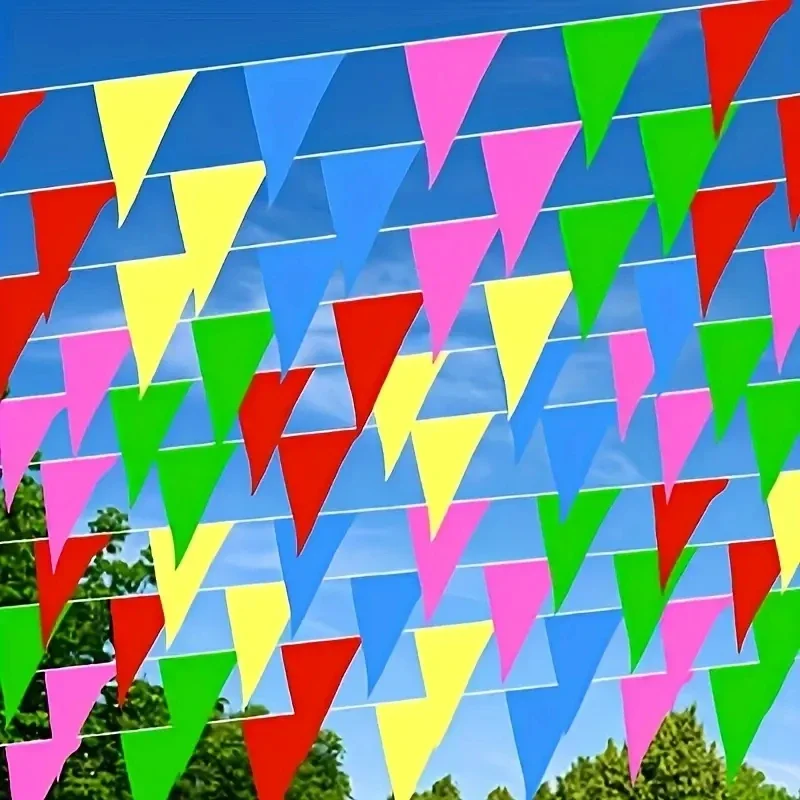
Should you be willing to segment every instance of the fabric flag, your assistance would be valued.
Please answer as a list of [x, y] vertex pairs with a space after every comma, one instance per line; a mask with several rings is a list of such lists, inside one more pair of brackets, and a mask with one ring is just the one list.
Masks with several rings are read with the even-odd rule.
[[572, 289], [572, 281], [569, 271], [487, 282], [484, 286], [486, 301], [506, 393], [506, 406], [509, 418], [514, 415], [555, 324]]
[[299, 629], [347, 532], [356, 518], [353, 514], [336, 514], [321, 516], [314, 527], [318, 535], [311, 538], [301, 552], [298, 551], [296, 533], [291, 520], [281, 519], [274, 521], [274, 527], [282, 576], [287, 591], [291, 622], [291, 635], [295, 635]]
[[[718, 139], [713, 126], [711, 109], [706, 107], [674, 110], [639, 117], [639, 127], [661, 227], [663, 252], [666, 256], [672, 248], [717, 147]], [[732, 107], [728, 115], [726, 127], [734, 116], [736, 107]]]
[[421, 420], [415, 423], [411, 435], [421, 486], [427, 508], [431, 538], [436, 537], [471, 461], [494, 415], [489, 412]]
[[94, 84], [95, 98], [110, 169], [117, 190], [119, 225], [121, 227], [133, 206], [147, 172], [151, 166], [168, 127], [196, 73], [196, 69], [105, 81]]
[[354, 608], [363, 650], [367, 677], [367, 692], [371, 694], [381, 677], [413, 610], [421, 596], [420, 576], [415, 572], [363, 576], [351, 579], [351, 588]]
[[368, 421], [384, 383], [411, 327], [422, 305], [422, 295], [417, 292], [359, 299], [333, 303], [333, 313], [337, 335], [353, 404], [356, 430], [360, 433]]
[[130, 335], [126, 329], [117, 329], [76, 334], [60, 337], [59, 342], [66, 399], [70, 440], [73, 453], [77, 454], [84, 436], [94, 416], [131, 346]]
[[344, 277], [346, 293], [351, 290], [367, 260], [396, 195], [420, 149], [419, 145], [411, 145], [333, 154], [322, 157], [320, 161], [334, 231], [338, 258]]
[[639, 403], [655, 375], [655, 366], [646, 330], [613, 333], [608, 340], [617, 407], [618, 426], [621, 440], [625, 439], [628, 429]]
[[444, 39], [408, 45], [404, 47], [409, 78], [428, 162], [429, 188], [433, 186], [443, 166], [483, 78], [504, 38], [505, 33], [489, 33], [481, 35]]
[[289, 604], [285, 584], [280, 582], [229, 587], [225, 589], [226, 604], [240, 676], [242, 692], [242, 704], [245, 708], [252, 698], [267, 666], [289, 621]]
[[797, 144], [800, 139], [800, 97], [792, 96], [778, 99], [776, 104], [778, 113], [781, 137], [784, 173], [786, 180], [786, 187], [790, 225], [794, 229], [800, 216], [800, 148]]
[[77, 751], [81, 743], [79, 737], [63, 740], [41, 739], [24, 742], [18, 742], [7, 745], [5, 749], [8, 766], [8, 776], [10, 795], [15, 800], [45, 800], [54, 784], [60, 777], [67, 759]]
[[138, 387], [113, 388], [108, 394], [120, 452], [126, 475], [130, 506], [134, 505], [143, 487], [161, 445], [178, 410], [192, 384], [190, 380], [153, 384], [144, 395], [140, 396]]
[[793, 0], [759, 0], [753, 2], [700, 9], [700, 20], [703, 33], [711, 102], [715, 130], [718, 134], [722, 129], [729, 108], [773, 25], [782, 16], [790, 9]]
[[767, 499], [770, 521], [779, 558], [782, 588], [787, 589], [800, 563], [800, 532], [797, 525], [800, 518], [797, 509], [797, 499], [800, 495], [800, 471], [788, 471], [780, 473]]
[[746, 391], [746, 388], [772, 339], [772, 319], [765, 317], [705, 324], [698, 327], [700, 346], [714, 413], [715, 430], [718, 441], [724, 436]]
[[581, 335], [585, 337], [592, 329], [627, 251], [651, 204], [649, 199], [634, 198], [573, 207], [559, 211], [559, 223], [568, 266], [571, 273], [580, 324]]
[[3, 713], [6, 729], [15, 716], [33, 677], [45, 653], [41, 632], [41, 613], [38, 603], [28, 605], [7, 606], [0, 608], [0, 684], [3, 702]]
[[360, 642], [358, 636], [282, 645], [281, 649], [293, 713], [243, 720], [242, 727], [257, 797], [268, 800], [284, 798], [301, 763], [307, 758], [346, 674], [359, 648]]
[[458, 220], [412, 227], [409, 232], [413, 256], [430, 328], [431, 349], [434, 357], [443, 349], [481, 264], [498, 230], [498, 220], [495, 216], [475, 219]]
[[758, 539], [749, 541], [730, 543], [728, 549], [737, 646], [740, 651], [752, 623], [767, 596], [780, 575], [781, 567], [775, 539]]
[[705, 316], [720, 280], [734, 252], [758, 208], [772, 196], [776, 186], [775, 182], [759, 183], [702, 190], [695, 195], [691, 205], [691, 218], [702, 312]]
[[558, 495], [540, 495], [537, 499], [537, 507], [544, 545], [552, 581], [554, 610], [558, 612], [565, 601], [590, 548], [605, 519], [620, 494], [620, 489], [613, 488], [578, 492], [565, 520], [561, 519]]
[[764, 252], [771, 315], [773, 322], [775, 355], [779, 372], [781, 371], [795, 336], [800, 326], [800, 264], [800, 245], [791, 245], [767, 249]]
[[652, 488], [652, 500], [655, 534], [658, 556], [660, 587], [665, 590], [682, 552], [711, 504], [728, 487], [729, 479], [709, 479], [675, 484], [670, 495], [663, 484], [655, 484]]
[[222, 442], [229, 433], [237, 417], [241, 403], [273, 335], [273, 321], [270, 312], [260, 311], [244, 314], [196, 319], [192, 321], [192, 332], [215, 441]]
[[546, 560], [503, 563], [484, 567], [484, 575], [492, 619], [500, 657], [501, 681], [506, 680], [548, 594], [551, 586], [548, 564]]
[[662, 14], [646, 14], [564, 25], [561, 29], [577, 105], [583, 124], [587, 166], [591, 164], [600, 147], [637, 65], [661, 19]]
[[31, 91], [22, 93], [3, 95], [0, 101], [0, 163], [6, 157], [20, 130], [28, 116], [42, 104], [46, 97], [46, 91]]
[[122, 707], [138, 672], [164, 626], [164, 615], [160, 596], [156, 594], [135, 594], [122, 597], [115, 597], [109, 600], [114, 657], [117, 668], [117, 693], [118, 705]]
[[420, 582], [425, 620], [430, 620], [433, 616], [461, 557], [467, 545], [489, 507], [489, 501], [456, 502], [449, 507], [436, 537], [432, 539], [428, 513], [424, 506], [411, 507], [407, 511], [409, 530]]
[[297, 155], [318, 107], [343, 58], [340, 53], [326, 56], [269, 62], [245, 67], [244, 73], [255, 130], [258, 138], [260, 151], [267, 166], [268, 176], [267, 184], [270, 204], [275, 201], [288, 175], [294, 159]]
[[581, 127], [580, 122], [561, 125], [490, 134], [481, 137], [481, 144], [492, 197], [500, 228], [503, 242], [506, 277], [511, 274], [522, 252], [555, 178]]
[[64, 545], [78, 521], [99, 482], [117, 462], [117, 454], [45, 462], [41, 463], [41, 479], [45, 509], [47, 536], [52, 564], [56, 567]]
[[248, 462], [251, 480], [251, 494], [255, 493], [266, 471], [276, 447], [313, 372], [313, 367], [289, 370], [283, 378], [278, 371], [255, 373], [239, 410], [239, 421]]
[[678, 558], [667, 585], [662, 589], [659, 577], [659, 557], [656, 549], [622, 552], [614, 555], [614, 566], [623, 617], [628, 637], [631, 673], [636, 669], [649, 644], [666, 606], [697, 548], [686, 547]]
[[429, 392], [447, 357], [447, 352], [443, 352], [434, 361], [429, 353], [398, 356], [392, 364], [373, 408], [376, 427], [382, 448], [386, 481], [390, 477], [400, 457]]
[[710, 392], [706, 389], [659, 395], [655, 400], [655, 409], [662, 474], [667, 499], [669, 499], [682, 470], [711, 415], [712, 406]]
[[157, 586], [160, 594], [165, 622], [166, 642], [168, 648], [173, 643], [199, 590], [209, 568], [233, 527], [233, 522], [201, 524], [197, 535], [192, 539], [180, 564], [176, 566], [172, 534], [169, 528], [152, 529], [149, 536]]
[[410, 800], [432, 753], [443, 740], [476, 666], [492, 634], [492, 624], [488, 621], [419, 629], [414, 632], [425, 694], [422, 698], [384, 703], [376, 706], [377, 722], [394, 797], [398, 800]]

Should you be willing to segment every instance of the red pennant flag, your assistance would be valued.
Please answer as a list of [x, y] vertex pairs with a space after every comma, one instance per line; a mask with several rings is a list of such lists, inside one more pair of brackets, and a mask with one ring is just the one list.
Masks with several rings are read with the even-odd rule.
[[164, 614], [159, 594], [144, 594], [113, 598], [110, 602], [112, 637], [117, 673], [118, 695], [118, 703], [120, 707], [124, 704], [128, 691], [134, 680], [135, 676], [164, 626]]
[[673, 570], [688, 542], [711, 503], [728, 485], [728, 479], [707, 480], [678, 483], [673, 486], [669, 499], [664, 484], [657, 484], [652, 487], [652, 498], [661, 588], [666, 587]]
[[44, 101], [46, 94], [43, 90], [24, 93], [0, 96], [0, 162], [6, 157], [26, 118]]
[[732, 255], [758, 207], [774, 193], [776, 183], [771, 182], [702, 190], [696, 194], [691, 207], [691, 217], [702, 312], [705, 317], [712, 297]]
[[313, 745], [345, 675], [360, 646], [360, 636], [314, 642], [286, 644], [281, 648], [294, 713], [242, 721], [242, 727], [257, 796], [261, 800], [284, 800], [297, 769], [307, 756]]
[[239, 418], [251, 479], [251, 494], [255, 493], [266, 471], [274, 451], [298, 401], [313, 372], [313, 367], [289, 370], [282, 382], [280, 371], [257, 373], [253, 378], [240, 408]]
[[49, 544], [45, 539], [34, 542], [34, 553], [38, 594], [41, 613], [42, 639], [46, 648], [50, 637], [66, 604], [73, 594], [92, 559], [107, 546], [111, 538], [111, 534], [96, 534], [71, 538], [65, 544], [58, 561], [55, 571], [53, 572]]
[[308, 433], [282, 437], [277, 445], [288, 499], [294, 521], [297, 541], [297, 555], [301, 553], [313, 529], [315, 522], [346, 456], [359, 434], [356, 428]]
[[0, 281], [0, 368], [0, 397], [6, 391], [11, 375], [28, 340], [32, 335], [41, 316], [44, 299], [43, 285], [40, 276], [36, 274], [11, 277]]
[[786, 185], [791, 226], [794, 229], [800, 216], [800, 96], [794, 96], [778, 100], [777, 105], [781, 135], [784, 172], [786, 179]]
[[792, 0], [755, 0], [748, 3], [714, 6], [700, 10], [700, 19], [703, 32], [713, 118], [716, 132], [720, 133], [727, 112], [769, 32], [777, 20], [790, 9]]
[[729, 544], [729, 556], [737, 647], [740, 652], [748, 631], [757, 613], [780, 573], [780, 565], [777, 548], [774, 539], [763, 539]]
[[333, 312], [344, 364], [354, 406], [356, 429], [360, 432], [367, 423], [387, 376], [409, 330], [422, 306], [422, 292], [414, 292], [333, 303]]

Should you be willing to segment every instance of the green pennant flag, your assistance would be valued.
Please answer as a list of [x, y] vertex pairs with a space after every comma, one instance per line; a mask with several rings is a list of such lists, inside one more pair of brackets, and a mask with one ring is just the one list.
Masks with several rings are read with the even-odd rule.
[[223, 442], [210, 445], [193, 445], [159, 451], [156, 456], [158, 476], [168, 524], [171, 529], [175, 552], [175, 567], [183, 558], [216, 486], [237, 445]]
[[230, 431], [251, 381], [272, 338], [274, 330], [272, 316], [267, 310], [252, 313], [221, 317], [201, 318], [192, 321], [192, 331], [215, 440], [223, 441]]
[[587, 166], [591, 163], [600, 147], [633, 73], [663, 15], [658, 13], [570, 24], [561, 27], [568, 64], [579, 112], [583, 125]]
[[[663, 253], [667, 255], [675, 242], [718, 144], [713, 125], [712, 112], [709, 106], [701, 108], [682, 109], [645, 115], [639, 118], [639, 128], [661, 225]], [[722, 129], [723, 134], [735, 113], [735, 106], [731, 106]]]
[[661, 589], [658, 556], [656, 549], [618, 553], [613, 557], [621, 606], [629, 643], [631, 673], [636, 669], [656, 629], [667, 603], [697, 548], [685, 548], [678, 560], [664, 590]]
[[18, 711], [19, 707], [44, 655], [39, 604], [12, 606], [0, 608], [0, 688], [3, 700], [5, 723], [7, 727]]
[[537, 498], [538, 511], [544, 544], [550, 571], [553, 593], [554, 611], [558, 611], [566, 598], [594, 539], [607, 515], [621, 492], [618, 488], [580, 492], [570, 508], [567, 518], [562, 522], [558, 495], [544, 495]]
[[722, 438], [730, 425], [740, 401], [744, 396], [747, 385], [772, 338], [772, 318], [754, 318], [750, 319], [700, 324], [697, 328], [702, 357], [708, 382], [714, 415], [715, 431], [718, 440]]
[[134, 504], [146, 480], [157, 453], [178, 410], [193, 382], [186, 380], [166, 383], [153, 383], [140, 398], [139, 387], [114, 388], [109, 391], [109, 399], [120, 451], [126, 475], [130, 506]]
[[559, 223], [568, 266], [572, 277], [580, 324], [581, 335], [585, 337], [591, 330], [626, 252], [650, 205], [652, 200], [635, 198], [580, 206], [564, 209], [559, 212]]

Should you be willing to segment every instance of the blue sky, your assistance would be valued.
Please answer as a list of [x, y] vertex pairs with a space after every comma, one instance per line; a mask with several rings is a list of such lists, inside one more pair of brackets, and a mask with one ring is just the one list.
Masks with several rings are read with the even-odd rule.
[[[11, 0], [0, 14], [0, 30], [15, 29], [0, 64], [0, 91], [213, 64], [645, 10], [657, 4], [603, 0], [539, 3], [442, 0], [328, 4], [307, 0], [286, 11], [251, 1], [172, 3], [166, 11], [161, 0], [116, 0], [108, 5]], [[303, 154], [419, 139], [419, 134], [401, 49], [352, 55], [341, 64], [302, 147]], [[574, 120], [577, 116], [558, 29], [510, 35], [503, 44], [461, 129], [465, 133]], [[110, 177], [90, 87], [53, 93], [29, 121], [0, 170], [0, 192]], [[259, 158], [241, 69], [199, 74], [187, 93], [151, 169], [157, 173]], [[464, 699], [445, 742], [431, 760], [422, 785], [451, 772], [468, 800], [482, 797], [499, 783], [521, 797], [522, 782], [502, 694]], [[297, 636], [301, 640], [356, 632], [347, 575], [414, 567], [403, 511], [359, 514]], [[620, 114], [705, 103], [708, 97], [698, 16], [690, 12], [665, 17], [631, 81]], [[470, 564], [544, 555], [533, 499], [496, 502], [482, 522], [431, 624], [486, 619], [488, 609], [481, 571]], [[492, 213], [492, 206], [478, 140], [457, 142], [435, 188], [428, 193], [424, 157], [418, 156], [385, 221], [388, 227]], [[587, 171], [580, 136], [559, 174], [546, 203], [550, 206], [648, 194], [650, 188], [635, 120], [615, 121], [593, 166]], [[116, 208], [105, 209], [78, 261], [85, 265], [180, 252], [181, 242], [167, 179], [148, 179], [125, 227], [116, 230]], [[298, 160], [273, 208], [259, 195], [245, 220], [236, 244], [255, 244], [332, 232], [318, 160]], [[740, 109], [705, 178], [706, 187], [782, 176], [775, 104], [764, 101]], [[540, 429], [520, 464], [515, 464], [508, 425], [496, 418], [475, 456], [458, 496], [464, 498], [539, 492], [553, 489]], [[386, 483], [376, 431], [368, 430], [355, 446], [329, 498], [328, 509], [351, 509], [418, 502], [422, 499], [410, 446]], [[423, 408], [423, 417], [503, 409], [504, 395], [496, 353], [489, 348], [451, 355]], [[105, 328], [123, 323], [114, 269], [78, 271], [61, 294], [50, 323], [37, 329], [36, 336]], [[623, 446], [610, 430], [586, 486], [647, 483], [660, 479], [652, 403], [642, 403]], [[790, 745], [800, 733], [800, 680], [794, 672], [755, 741], [749, 760], [777, 782], [800, 787], [800, 766]], [[205, 588], [278, 579], [280, 571], [270, 523], [238, 525], [206, 578]], [[386, 796], [389, 791], [372, 709], [333, 712], [327, 722], [345, 738], [356, 800]], [[574, 726], [555, 754], [550, 774], [564, 770], [575, 756], [599, 751], [608, 737], [623, 739], [619, 684], [609, 681], [594, 685]], [[208, 508], [205, 521], [285, 514], [287, 506], [278, 464], [273, 462], [256, 497], [249, 496], [244, 454], [234, 456]], [[713, 507], [696, 533], [696, 542], [711, 543], [770, 535], [768, 518], [755, 481], [735, 481]], [[787, 68], [800, 28], [800, 10], [780, 21], [739, 95], [752, 98], [800, 91], [800, 73]], [[763, 256], [756, 252], [734, 257], [711, 306], [710, 318], [721, 319], [769, 313]], [[341, 367], [317, 371], [289, 425], [294, 432], [352, 425], [352, 407]], [[568, 362], [550, 396], [551, 404], [613, 397], [606, 339], [582, 342]], [[353, 294], [363, 295], [417, 287], [408, 237], [403, 231], [381, 235]], [[744, 413], [741, 408], [725, 439], [717, 445], [706, 429], [683, 474], [698, 477], [755, 471]], [[596, 553], [654, 545], [648, 490], [625, 491], [592, 546]], [[254, 252], [232, 253], [204, 313], [264, 308], [265, 300]], [[179, 653], [231, 646], [222, 592], [202, 592], [172, 650]], [[27, 199], [0, 196], [0, 239], [4, 247], [3, 275], [30, 271], [35, 265]], [[62, 389], [57, 341], [31, 342], [11, 380], [15, 396]], [[564, 610], [592, 609], [618, 604], [612, 564], [608, 556], [592, 555], [582, 570]], [[515, 274], [530, 274], [565, 269], [555, 213], [541, 215]], [[688, 597], [729, 591], [725, 548], [707, 546], [694, 559], [675, 594]], [[400, 699], [422, 693], [411, 636], [405, 635], [372, 700]], [[632, 269], [622, 269], [594, 329], [609, 332], [641, 326]], [[485, 348], [493, 342], [482, 290], [473, 287], [448, 343], [448, 349]], [[554, 679], [543, 626], [536, 625], [507, 683], [510, 687], [544, 684]], [[789, 227], [781, 185], [754, 220], [741, 245], [756, 246], [797, 239]], [[211, 432], [200, 384], [192, 389], [167, 438], [168, 445], [210, 441]], [[340, 360], [329, 306], [317, 316], [296, 363], [315, 364]], [[736, 656], [730, 614], [724, 614], [699, 658], [702, 667], [755, 657], [752, 641]], [[158, 380], [198, 376], [189, 326], [180, 325], [158, 375]], [[154, 475], [130, 515], [135, 529], [165, 524]], [[108, 405], [104, 404], [83, 443], [82, 455], [117, 450]], [[653, 208], [627, 254], [629, 262], [661, 257], [660, 236]], [[699, 387], [705, 382], [695, 337], [687, 345], [670, 389]], [[275, 711], [289, 709], [279, 662], [273, 659], [256, 697]], [[111, 504], [127, 510], [124, 476], [119, 466], [100, 484], [89, 509]], [[717, 731], [706, 675], [701, 672], [684, 691], [679, 703], [697, 701], [710, 734]], [[628, 646], [620, 629], [601, 665], [598, 678], [626, 674]], [[498, 659], [492, 643], [475, 674], [470, 690], [498, 690]], [[366, 703], [364, 670], [358, 662], [346, 680], [336, 705]], [[42, 447], [48, 459], [69, 456], [66, 418], [58, 418]], [[501, 244], [496, 240], [478, 274], [482, 281], [503, 275]], [[403, 352], [428, 350], [427, 325], [421, 314]], [[555, 337], [577, 334], [577, 313], [571, 300], [554, 330]], [[659, 669], [664, 663], [656, 640], [639, 669]], [[756, 372], [760, 381], [777, 377], [771, 349]], [[800, 377], [800, 344], [790, 354], [783, 375]], [[135, 366], [129, 357], [114, 383], [135, 383]], [[692, 253], [691, 234], [685, 227], [672, 255]], [[130, 534], [129, 553], [146, 544], [146, 534]], [[342, 284], [334, 278], [326, 298], [342, 297]], [[278, 366], [273, 346], [261, 366]], [[236, 703], [238, 683], [233, 680], [226, 694]], [[409, 625], [423, 624], [419, 607]], [[800, 450], [789, 461], [800, 466]]]

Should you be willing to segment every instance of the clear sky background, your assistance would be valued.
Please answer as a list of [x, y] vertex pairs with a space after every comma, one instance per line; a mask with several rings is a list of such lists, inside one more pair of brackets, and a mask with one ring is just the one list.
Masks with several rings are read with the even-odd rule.
[[[254, 1], [84, 0], [9, 0], [0, 11], [0, 90], [20, 89], [351, 47], [664, 8], [678, 4], [622, 0], [482, 0], [293, 2], [290, 9]], [[420, 135], [401, 48], [347, 56], [337, 72], [301, 149], [304, 154], [419, 139]], [[507, 36], [476, 97], [461, 132], [479, 132], [578, 119], [558, 28]], [[0, 170], [0, 193], [110, 177], [91, 88], [52, 93], [29, 121]], [[152, 173], [259, 159], [242, 71], [236, 68], [196, 76], [159, 150]], [[521, 798], [522, 781], [502, 693], [464, 699], [446, 739], [431, 761], [422, 785], [452, 772], [467, 800], [481, 798], [499, 783]], [[403, 511], [358, 514], [296, 639], [311, 639], [357, 632], [347, 576], [414, 567]], [[544, 555], [534, 499], [494, 502], [472, 540], [431, 625], [489, 618], [482, 571], [469, 564]], [[697, 12], [685, 12], [663, 19], [628, 88], [620, 114], [706, 103], [709, 98]], [[478, 139], [456, 143], [436, 185], [429, 193], [424, 155], [417, 157], [389, 213], [386, 226], [451, 219], [493, 212]], [[591, 170], [585, 167], [582, 137], [576, 141], [548, 197], [548, 206], [649, 194], [650, 187], [635, 119], [615, 122]], [[85, 265], [180, 252], [182, 247], [168, 180], [148, 179], [125, 226], [117, 231], [115, 206], [106, 208], [78, 260]], [[312, 158], [296, 162], [275, 206], [257, 196], [236, 242], [255, 244], [332, 232], [319, 163]], [[782, 177], [775, 103], [761, 102], [741, 108], [712, 161], [704, 187]], [[492, 423], [460, 489], [460, 499], [529, 493], [553, 489], [540, 428], [521, 463], [515, 465], [509, 427], [500, 417]], [[376, 432], [368, 429], [355, 445], [329, 498], [327, 509], [350, 509], [419, 502], [422, 496], [410, 445], [387, 483]], [[496, 353], [487, 350], [451, 355], [423, 407], [423, 418], [503, 409], [505, 400]], [[100, 329], [124, 323], [114, 269], [78, 271], [61, 294], [49, 325], [39, 325], [36, 336]], [[642, 402], [623, 446], [611, 429], [594, 463], [586, 486], [608, 486], [661, 480], [652, 402]], [[794, 671], [752, 747], [749, 761], [777, 782], [800, 787], [800, 766], [794, 745], [800, 732], [800, 680]], [[237, 525], [206, 578], [207, 588], [280, 579], [280, 570], [271, 523]], [[356, 800], [383, 798], [390, 793], [372, 708], [333, 712], [326, 722], [343, 736]], [[288, 507], [276, 459], [257, 494], [251, 499], [244, 452], [236, 452], [210, 503], [204, 521], [253, 518], [285, 513]], [[593, 685], [573, 728], [553, 758], [549, 775], [563, 771], [576, 756], [598, 752], [609, 737], [622, 741], [621, 700], [616, 680]], [[769, 521], [755, 480], [734, 481], [697, 529], [695, 542], [714, 543], [769, 536]], [[754, 98], [800, 91], [794, 47], [800, 36], [800, 8], [779, 22], [739, 95]], [[725, 319], [769, 313], [763, 255], [757, 252], [734, 257], [712, 303], [710, 319]], [[341, 366], [317, 371], [290, 422], [291, 432], [351, 426], [353, 411]], [[578, 345], [550, 395], [551, 404], [613, 397], [606, 338], [595, 338]], [[687, 465], [684, 476], [717, 476], [755, 471], [744, 411], [740, 408], [726, 438], [716, 445], [709, 425]], [[417, 287], [407, 232], [382, 234], [352, 294], [385, 293]], [[596, 553], [655, 546], [648, 490], [629, 490], [619, 499], [592, 547]], [[204, 313], [265, 308], [266, 301], [254, 252], [231, 253]], [[23, 273], [36, 268], [28, 199], [0, 196], [1, 274]], [[201, 593], [171, 652], [194, 652], [232, 646], [222, 592]], [[63, 389], [57, 341], [30, 342], [11, 381], [17, 397]], [[588, 558], [563, 610], [585, 610], [619, 604], [611, 558], [599, 554]], [[720, 545], [699, 551], [675, 592], [681, 598], [729, 591], [726, 550]], [[555, 213], [541, 214], [515, 275], [566, 269]], [[372, 699], [388, 701], [422, 694], [412, 637], [406, 633]], [[594, 329], [600, 333], [642, 327], [631, 268], [621, 270]], [[472, 290], [446, 346], [455, 349], [493, 344], [482, 288]], [[554, 680], [544, 628], [536, 625], [506, 685], [541, 685]], [[781, 184], [751, 223], [743, 247], [792, 241]], [[210, 441], [211, 431], [201, 385], [194, 385], [165, 442], [170, 445]], [[340, 361], [329, 305], [319, 310], [296, 363], [307, 365]], [[697, 663], [702, 667], [756, 657], [751, 639], [740, 656], [735, 652], [731, 614], [720, 618]], [[198, 376], [189, 326], [180, 325], [156, 380]], [[165, 518], [154, 474], [129, 516], [134, 529], [164, 525]], [[659, 259], [661, 244], [655, 209], [650, 210], [626, 260]], [[102, 405], [80, 454], [117, 451], [109, 407]], [[707, 675], [700, 671], [680, 697], [680, 704], [697, 702], [710, 736], [717, 734]], [[289, 708], [279, 661], [274, 658], [255, 698], [277, 712]], [[697, 340], [690, 339], [669, 389], [704, 386]], [[123, 470], [118, 465], [99, 486], [87, 511], [111, 504], [128, 511]], [[498, 653], [492, 642], [476, 672], [469, 690], [499, 689]], [[627, 673], [627, 644], [621, 627], [600, 667], [598, 678]], [[363, 663], [355, 662], [335, 705], [367, 703]], [[65, 416], [61, 415], [42, 447], [47, 459], [70, 456]], [[424, 352], [430, 347], [424, 313], [415, 323], [402, 352]], [[498, 238], [479, 271], [479, 280], [502, 277], [502, 250]], [[576, 308], [570, 299], [553, 334], [568, 337], [578, 333]], [[664, 661], [656, 636], [639, 670], [660, 669]], [[758, 381], [778, 377], [771, 348], [755, 373]], [[800, 344], [790, 353], [783, 376], [800, 377]], [[133, 359], [128, 357], [115, 384], [136, 382]], [[673, 250], [675, 256], [693, 252], [688, 225]], [[128, 536], [128, 557], [146, 545], [146, 533]], [[343, 296], [338, 275], [328, 288], [328, 300]], [[225, 694], [238, 704], [238, 679], [234, 677]], [[261, 367], [278, 366], [273, 343]], [[680, 261], [640, 269], [685, 269]], [[419, 606], [409, 625], [424, 624]]]

